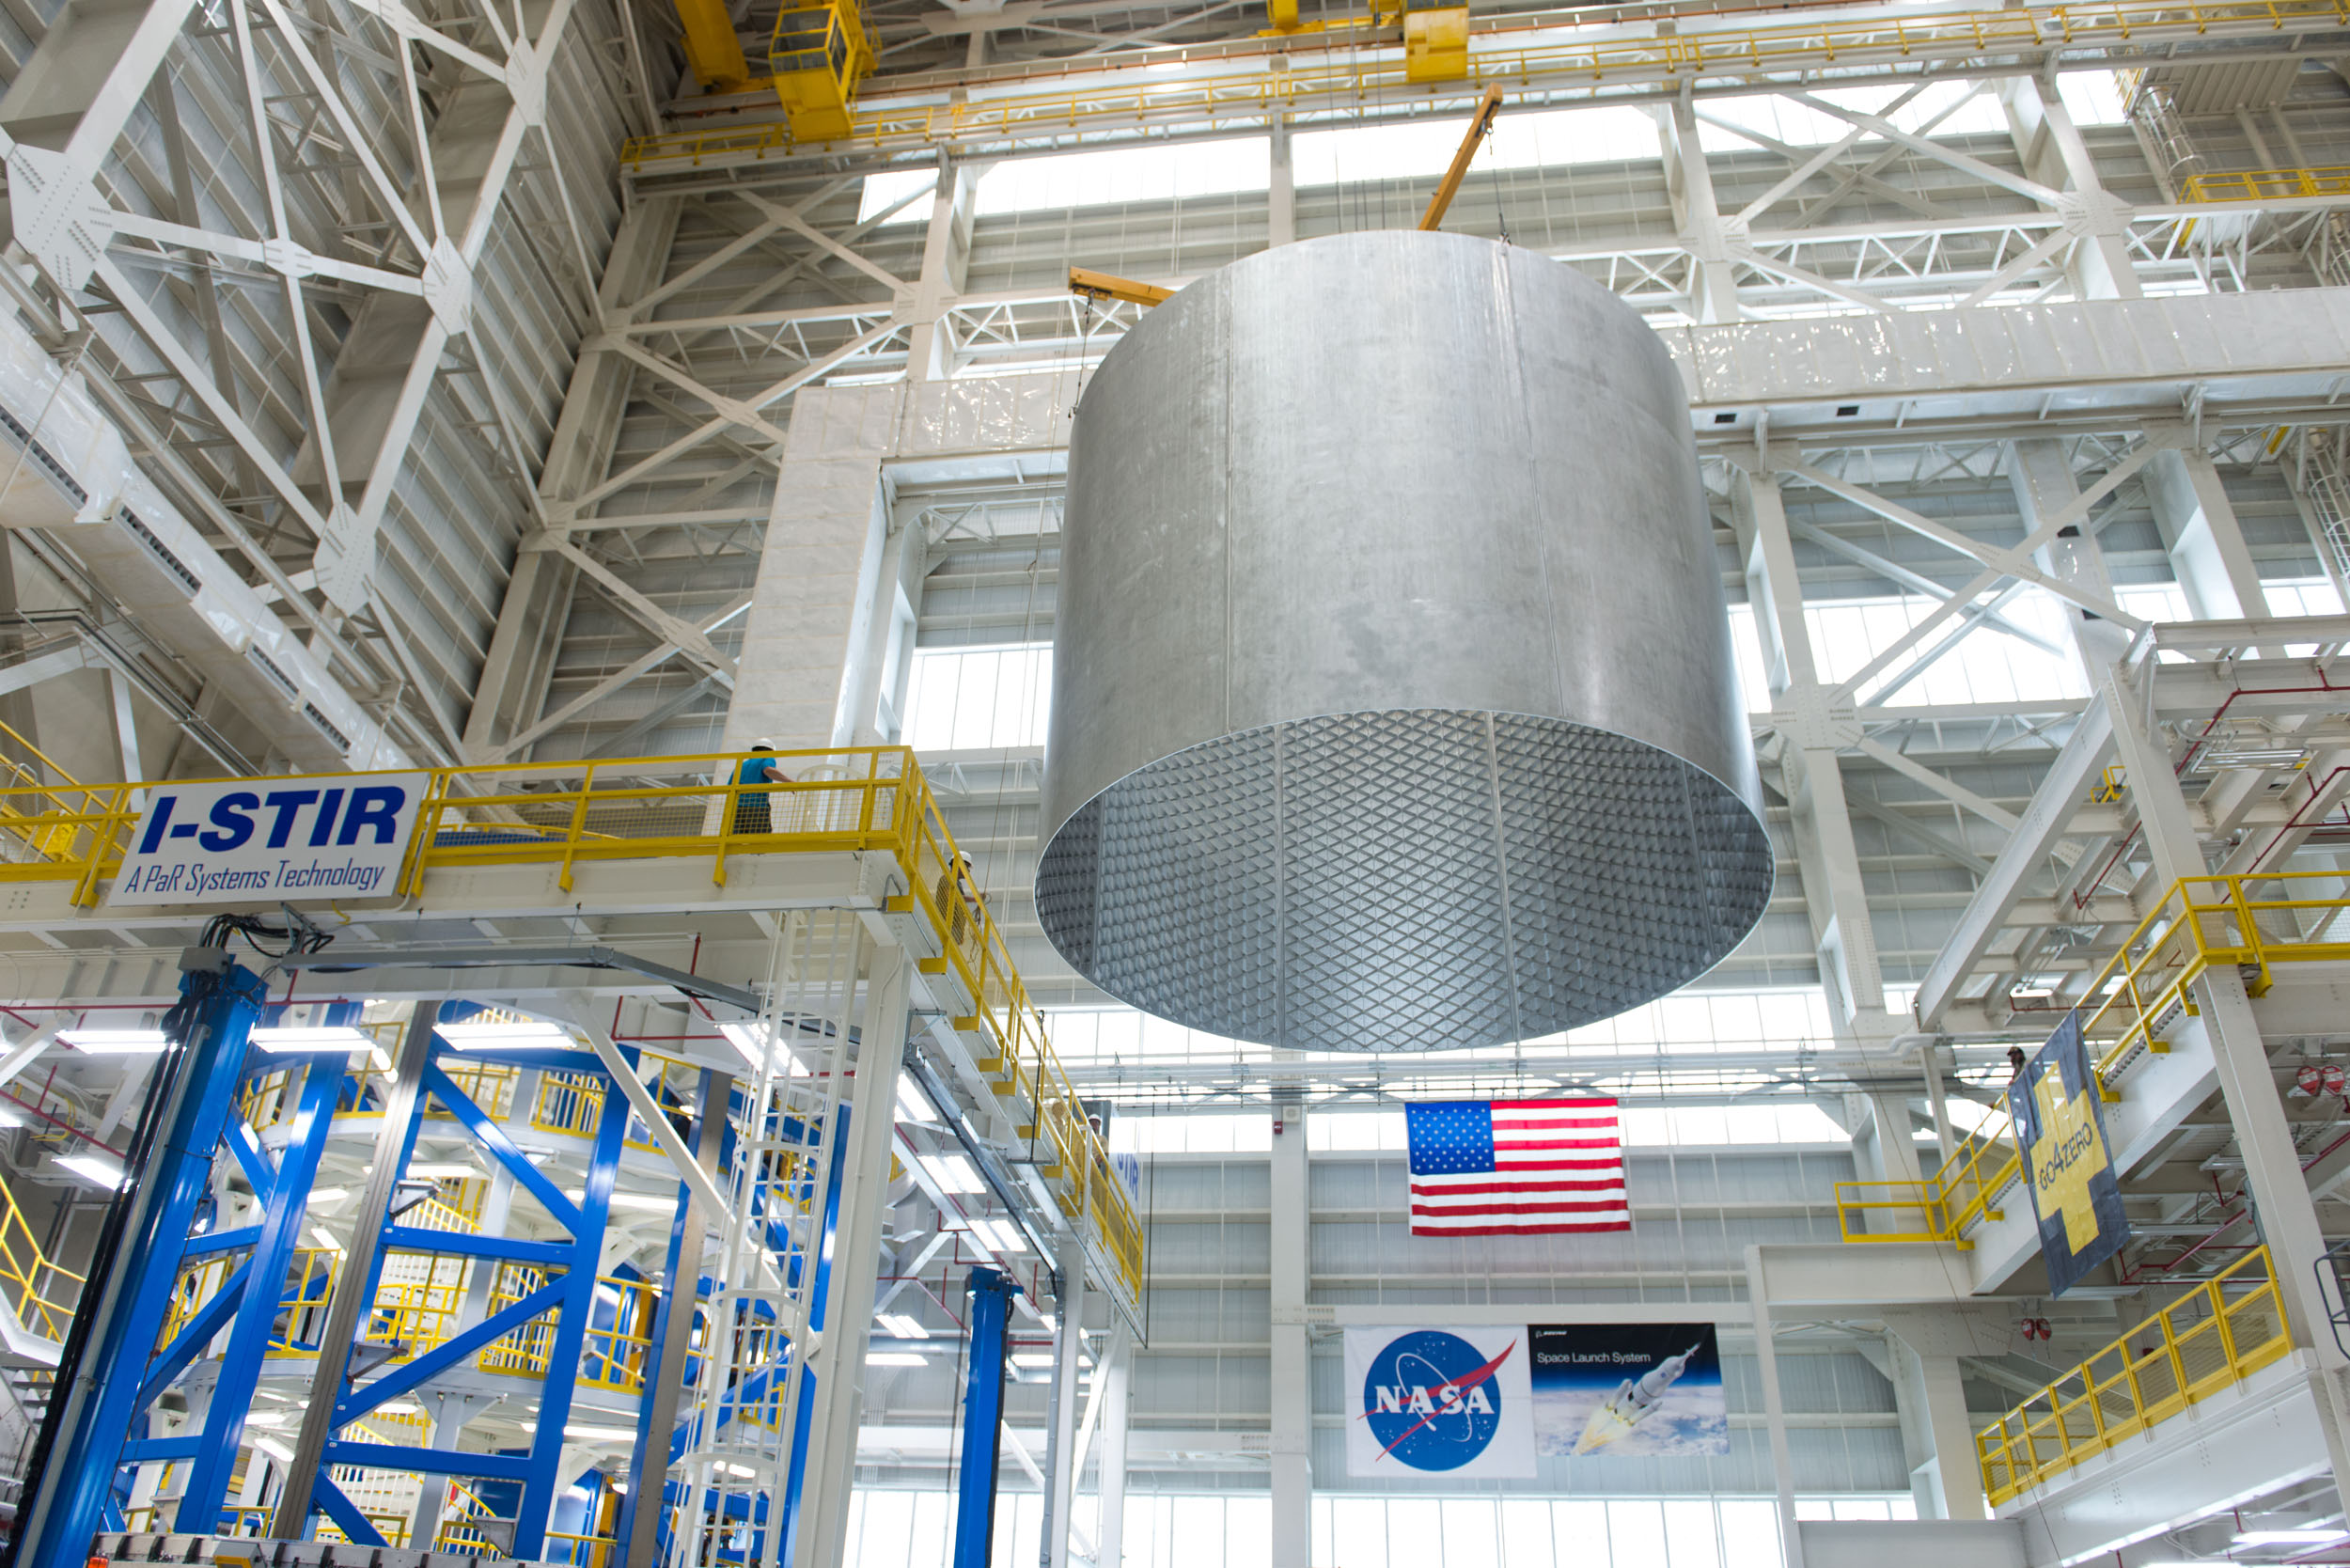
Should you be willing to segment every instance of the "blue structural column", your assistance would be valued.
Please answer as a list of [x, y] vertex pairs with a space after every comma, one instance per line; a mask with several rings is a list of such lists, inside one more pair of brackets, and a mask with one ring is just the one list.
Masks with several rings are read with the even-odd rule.
[[987, 1568], [993, 1541], [1010, 1303], [1018, 1289], [1009, 1278], [993, 1268], [974, 1267], [967, 1279], [969, 1341], [966, 1387], [959, 1464], [958, 1502], [951, 1568]]
[[233, 1102], [249, 1032], [263, 1002], [262, 983], [220, 949], [191, 949], [183, 961], [182, 1000], [165, 1019], [174, 1045], [158, 1063], [159, 1086], [134, 1152], [140, 1155], [109, 1215], [92, 1278], [94, 1293], [77, 1314], [61, 1366], [63, 1398], [44, 1430], [44, 1461], [16, 1547], [16, 1568], [82, 1568], [101, 1521], [166, 1313], [192, 1221], [209, 1183], [211, 1167]]
[[[263, 1207], [241, 1292], [235, 1294], [235, 1316], [214, 1381], [203, 1428], [177, 1516], [177, 1530], [190, 1534], [217, 1533], [253, 1397], [284, 1301], [289, 1266], [301, 1242], [309, 1196], [324, 1151], [349, 1052], [297, 1058], [305, 1075], [283, 1151], [274, 1165], [242, 1118], [229, 1128], [230, 1145]], [[331, 1013], [326, 1023], [348, 1025], [356, 1017]], [[357, 1013], [356, 1005], [337, 1004], [337, 1012]], [[224, 1287], [214, 1300], [233, 1294]], [[160, 1392], [152, 1373], [147, 1383]]]

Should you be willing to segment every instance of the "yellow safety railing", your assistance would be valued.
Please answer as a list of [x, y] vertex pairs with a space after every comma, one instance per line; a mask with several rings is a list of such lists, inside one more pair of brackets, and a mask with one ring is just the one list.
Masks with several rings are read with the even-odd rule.
[[[2182, 4], [2157, 0], [2109, 0], [2103, 4], [2045, 5], [1902, 17], [1838, 16], [1766, 27], [1684, 30], [1666, 37], [1628, 37], [1622, 28], [1593, 26], [1578, 37], [1553, 27], [1542, 41], [1510, 48], [1506, 32], [1481, 31], [1473, 37], [1467, 78], [1448, 86], [1449, 97], [1467, 102], [1491, 83], [1513, 97], [1572, 86], [1782, 70], [1810, 63], [1852, 65], [1940, 55], [2029, 53], [2060, 46], [2308, 30], [2350, 23], [2350, 0], [2223, 0]], [[1169, 119], [1211, 125], [1261, 123], [1305, 99], [1334, 97], [1359, 102], [1427, 101], [1427, 87], [1410, 81], [1400, 38], [1386, 46], [1289, 52], [1277, 69], [1262, 55], [1233, 58], [1229, 74], [1169, 81], [1137, 65], [1124, 71], [1098, 71], [1104, 79], [1084, 86], [975, 87], [964, 102], [865, 100], [831, 146], [916, 147]], [[775, 122], [640, 136], [624, 142], [620, 159], [629, 167], [772, 154], [793, 145], [787, 124]]]
[[2350, 195], [2350, 165], [2320, 167], [2234, 171], [2189, 176], [2181, 186], [2182, 200], [2196, 202], [2228, 202], [2281, 200]]
[[[986, 902], [959, 876], [960, 858], [941, 810], [909, 747], [877, 746], [763, 754], [786, 781], [740, 782], [744, 755], [522, 763], [433, 771], [397, 889], [420, 898], [430, 872], [494, 866], [553, 866], [566, 892], [582, 868], [607, 861], [705, 863], [713, 886], [724, 886], [731, 861], [748, 855], [876, 853], [894, 856], [908, 890], [888, 900], [889, 912], [917, 916], [937, 934], [942, 955], [921, 963], [924, 973], [951, 980], [971, 1009], [952, 1023], [979, 1040], [972, 1054], [999, 1094], [1026, 1101], [1024, 1134], [1071, 1215], [1089, 1215], [1130, 1297], [1139, 1296], [1143, 1243], [1132, 1206], [1052, 1049]], [[102, 809], [57, 802], [31, 826], [41, 832], [70, 829], [70, 851], [38, 862], [0, 863], [0, 880], [70, 881], [76, 904], [97, 904], [130, 847], [144, 785], [86, 786]], [[515, 1072], [484, 1064], [448, 1069], [493, 1117], [510, 1116]]]
[[[2166, 1053], [2165, 1029], [2198, 1011], [2190, 987], [2215, 966], [2233, 967], [2255, 996], [2269, 989], [2277, 965], [2350, 961], [2350, 872], [2314, 870], [2187, 877], [2176, 882], [2083, 989], [2079, 1007], [2085, 1042], [2105, 1095], [2140, 1052]], [[1837, 1199], [1843, 1239], [1854, 1242], [1942, 1240], [1966, 1246], [1966, 1233], [1984, 1217], [2000, 1217], [1992, 1201], [2022, 1174], [2007, 1119], [1999, 1114], [1923, 1183], [1852, 1182], [1837, 1184]]]
[[2003, 1112], [1994, 1112], [1977, 1130], [1961, 1137], [1957, 1151], [1922, 1183], [1853, 1181], [1837, 1183], [1835, 1193], [1842, 1241], [1856, 1243], [1953, 1241], [1963, 1250], [1972, 1247], [1965, 1233], [1978, 1221], [2003, 1217], [1994, 1202], [2006, 1188], [2022, 1178], [2012, 1125]]
[[2255, 996], [2269, 989], [2277, 964], [2350, 961], [2350, 874], [2335, 870], [2187, 877], [2177, 881], [2084, 990], [2083, 1031], [2101, 1074], [2109, 1080], [2141, 1050], [2165, 1051], [2160, 1032], [2178, 1017], [2197, 1011], [2187, 987], [2215, 965], [2235, 965]]
[[6, 1183], [0, 1181], [0, 1297], [25, 1331], [62, 1343], [86, 1278], [49, 1259]]
[[2128, 1331], [1977, 1434], [1977, 1448], [1984, 1490], [1995, 1507], [2282, 1358], [2291, 1349], [2288, 1324], [2266, 1248], [2258, 1248]]

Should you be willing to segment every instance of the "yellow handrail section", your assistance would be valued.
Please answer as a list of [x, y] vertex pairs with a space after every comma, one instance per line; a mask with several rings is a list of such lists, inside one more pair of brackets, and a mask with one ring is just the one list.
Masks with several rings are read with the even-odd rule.
[[0, 1182], [0, 1297], [24, 1328], [34, 1335], [62, 1343], [86, 1278], [49, 1259], [5, 1182]]
[[[1572, 86], [1785, 70], [1809, 64], [1851, 66], [1947, 54], [2025, 53], [2106, 41], [2132, 43], [2332, 27], [2350, 21], [2350, 0], [2110, 0], [2102, 4], [2046, 5], [1903, 17], [1832, 17], [1777, 26], [1682, 32], [1663, 37], [1565, 37], [1513, 48], [1493, 46], [1494, 33], [1479, 34], [1465, 78], [1442, 89], [1442, 102], [1471, 102], [1486, 85], [1499, 85], [1512, 98]], [[1427, 89], [1410, 80], [1400, 39], [1382, 50], [1292, 51], [1278, 69], [1258, 55], [1236, 58], [1230, 75], [1169, 81], [1135, 67], [1097, 86], [995, 91], [975, 85], [966, 102], [864, 102], [849, 116], [846, 132], [821, 145], [907, 149], [1167, 119], [1213, 125], [1261, 124], [1307, 99], [1329, 97], [1358, 102], [1422, 100]], [[762, 157], [795, 145], [787, 123], [723, 127], [630, 138], [620, 157], [631, 169], [723, 157]]]
[[1979, 1221], [2004, 1217], [1994, 1200], [2022, 1175], [2012, 1126], [2004, 1113], [1995, 1111], [1976, 1131], [1963, 1136], [1953, 1155], [1922, 1183], [1849, 1181], [1835, 1184], [1841, 1239], [1853, 1243], [1952, 1241], [1962, 1251], [1972, 1247], [1965, 1233]]
[[[2255, 996], [2268, 990], [2280, 964], [2350, 961], [2350, 872], [2313, 870], [2189, 877], [2177, 881], [2079, 993], [2084, 1039], [2106, 1095], [2140, 1053], [2168, 1053], [2164, 1030], [2198, 1011], [2190, 986], [2216, 966], [2233, 967]], [[2007, 1117], [1998, 1113], [1923, 1183], [1848, 1182], [1836, 1185], [1842, 1239], [1853, 1242], [1950, 1241], [1966, 1247], [1968, 1230], [1984, 1219], [2001, 1217], [1992, 1201], [2022, 1174]]]
[[[511, 764], [434, 770], [396, 889], [410, 899], [421, 897], [428, 873], [496, 866], [554, 866], [556, 885], [569, 893], [583, 868], [608, 861], [707, 863], [712, 885], [725, 886], [732, 860], [748, 855], [885, 854], [895, 858], [905, 891], [888, 899], [889, 912], [918, 916], [939, 939], [942, 956], [921, 962], [924, 974], [950, 980], [971, 1010], [952, 1018], [955, 1028], [981, 1039], [972, 1055], [995, 1091], [1033, 1117], [1020, 1127], [1071, 1217], [1089, 1216], [1131, 1300], [1141, 1293], [1142, 1238], [1130, 1196], [1052, 1049], [987, 904], [958, 872], [963, 859], [910, 747], [875, 746], [762, 754], [785, 780], [741, 783], [744, 754]], [[21, 827], [53, 846], [31, 860], [0, 863], [0, 881], [70, 882], [76, 906], [96, 906], [129, 850], [148, 785], [123, 783], [16, 792], [40, 798]], [[556, 1106], [557, 1120], [579, 1107]]]
[[2193, 202], [2224, 202], [2293, 199], [2350, 195], [2350, 165], [2318, 167], [2254, 170], [2200, 174], [2188, 177], [2181, 185], [2181, 199]]
[[2262, 1247], [2129, 1330], [1977, 1434], [1978, 1455], [1984, 1491], [1996, 1507], [2284, 1357], [2292, 1348], [2286, 1318], [2267, 1249]]

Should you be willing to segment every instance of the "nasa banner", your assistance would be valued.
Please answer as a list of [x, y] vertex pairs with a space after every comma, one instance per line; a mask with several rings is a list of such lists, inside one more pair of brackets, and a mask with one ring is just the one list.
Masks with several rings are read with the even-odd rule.
[[1465, 1479], [1531, 1479], [1535, 1473], [1532, 1403], [1526, 1329], [1516, 1327], [1347, 1329], [1344, 1336], [1348, 1399], [1348, 1474], [1360, 1479], [1431, 1476]]
[[431, 777], [423, 772], [315, 777], [279, 777], [153, 786], [107, 901], [114, 905], [262, 904], [308, 900], [348, 901], [390, 897]]
[[1533, 1410], [1538, 1450], [1543, 1456], [1574, 1458], [1594, 1454], [1613, 1457], [1725, 1456], [1730, 1452], [1729, 1426], [1716, 1327], [1710, 1324], [1529, 1326]]
[[2130, 1234], [2117, 1173], [2112, 1165], [2099, 1086], [2088, 1058], [2077, 1013], [2073, 1012], [2009, 1085], [2006, 1097], [2035, 1215], [2051, 1295], [2060, 1295], [2120, 1249]]

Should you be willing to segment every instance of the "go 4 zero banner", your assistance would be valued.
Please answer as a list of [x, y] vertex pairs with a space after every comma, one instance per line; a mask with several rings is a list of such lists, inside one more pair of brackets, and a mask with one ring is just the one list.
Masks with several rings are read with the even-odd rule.
[[390, 897], [431, 776], [413, 772], [316, 776], [284, 776], [152, 786], [107, 902], [119, 905], [243, 903], [366, 899]]

